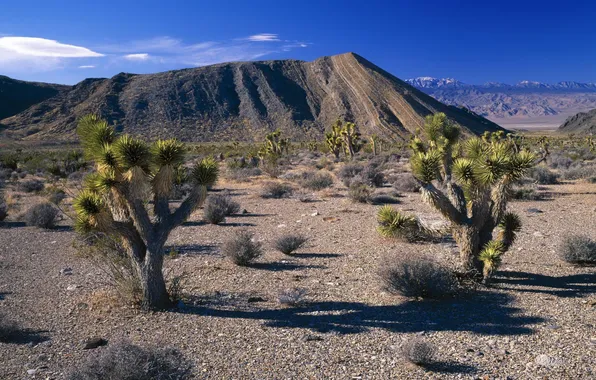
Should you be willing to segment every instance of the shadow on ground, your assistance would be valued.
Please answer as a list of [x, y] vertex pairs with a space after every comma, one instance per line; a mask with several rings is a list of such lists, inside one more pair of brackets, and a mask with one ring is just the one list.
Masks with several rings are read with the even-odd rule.
[[188, 245], [173, 245], [164, 247], [164, 252], [168, 253], [173, 250], [179, 254], [200, 255], [214, 255], [219, 254], [219, 249], [217, 245], [208, 245], [190, 244]]
[[284, 328], [304, 328], [323, 333], [349, 334], [362, 333], [372, 328], [386, 329], [392, 332], [403, 333], [426, 331], [466, 331], [479, 334], [502, 335], [514, 335], [529, 334], [533, 332], [532, 326], [544, 322], [542, 318], [522, 315], [520, 309], [511, 305], [513, 298], [507, 294], [490, 291], [481, 291], [474, 295], [448, 302], [406, 302], [395, 305], [370, 305], [358, 302], [336, 302], [332, 301], [316, 302], [290, 308], [246, 310], [236, 303], [231, 309], [222, 307], [217, 303], [186, 307], [183, 312], [218, 318], [260, 319], [265, 326]]
[[533, 273], [514, 271], [499, 271], [494, 278], [494, 282], [501, 288], [525, 292], [542, 293], [554, 295], [560, 297], [580, 297], [596, 293], [596, 274], [592, 273], [570, 275], [557, 277]]

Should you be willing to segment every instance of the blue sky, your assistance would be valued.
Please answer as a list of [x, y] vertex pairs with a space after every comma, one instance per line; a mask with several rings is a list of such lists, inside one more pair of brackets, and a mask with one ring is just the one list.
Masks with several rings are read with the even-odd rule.
[[235, 60], [260, 60], [292, 58], [306, 60], [351, 51], [359, 54], [402, 79], [420, 76], [453, 77], [468, 83], [495, 81], [513, 83], [523, 80], [554, 82], [567, 80], [596, 83], [596, 2], [587, 0], [547, 1], [414, 1], [324, 1], [244, 1], [234, 0], [202, 1], [108, 0], [98, 1], [2, 0], [0, 16], [0, 74], [20, 79], [73, 84], [87, 77], [108, 77], [121, 72], [148, 73]]

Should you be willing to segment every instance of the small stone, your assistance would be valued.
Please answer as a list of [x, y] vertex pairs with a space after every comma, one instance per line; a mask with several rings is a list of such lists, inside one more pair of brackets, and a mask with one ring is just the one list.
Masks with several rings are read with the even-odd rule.
[[72, 275], [72, 268], [68, 267], [61, 269], [60, 272], [61, 275]]
[[546, 367], [557, 367], [562, 365], [563, 364], [563, 360], [559, 358], [549, 356], [544, 354], [539, 354], [535, 359], [535, 364]]
[[252, 296], [254, 297], [249, 297], [247, 301], [249, 303], [266, 302], [266, 301], [267, 300], [262, 297], [256, 296]]
[[284, 228], [288, 225], [285, 224], [281, 224], [276, 227], [278, 228]]
[[68, 291], [74, 291], [82, 286], [78, 285], [76, 285], [72, 284], [74, 285], [70, 285], [65, 289]]
[[548, 329], [555, 330], [560, 328], [560, 326], [553, 324], [551, 325], [547, 325], [546, 328]]
[[469, 347], [466, 351], [466, 352], [470, 352], [468, 353], [474, 352], [474, 349], [470, 348]]
[[248, 211], [245, 209], [244, 208], [241, 212], [241, 214], [248, 214]]
[[311, 341], [322, 341], [323, 339], [323, 337], [315, 335], [308, 334], [304, 336], [303, 336], [302, 340], [306, 342]]
[[27, 373], [32, 376], [36, 374], [39, 371], [36, 369], [29, 369], [28, 368]]
[[318, 210], [317, 212], [316, 210], [315, 212], [310, 215], [313, 216], [318, 216], [319, 214]]
[[108, 341], [104, 339], [99, 337], [94, 337], [96, 338], [91, 338], [86, 341], [85, 342], [83, 349], [93, 349], [97, 348], [101, 346], [104, 346], [108, 344]]
[[528, 208], [526, 211], [530, 213], [543, 213], [543, 211], [539, 209], [535, 208]]
[[486, 343], [490, 346], [494, 346], [496, 343], [497, 342], [493, 339], [490, 340]]
[[538, 237], [542, 237], [544, 236], [541, 232], [537, 231], [533, 233], [533, 236]]

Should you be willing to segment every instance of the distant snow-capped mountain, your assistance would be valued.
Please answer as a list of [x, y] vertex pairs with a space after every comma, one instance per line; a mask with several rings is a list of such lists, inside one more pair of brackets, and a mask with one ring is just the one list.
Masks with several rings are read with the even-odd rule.
[[551, 84], [527, 80], [520, 81], [516, 84], [509, 84], [494, 82], [490, 82], [480, 85], [467, 84], [452, 78], [419, 77], [405, 80], [411, 85], [447, 104], [465, 107], [483, 116], [491, 118], [529, 118], [543, 116], [551, 116], [561, 114], [568, 114], [573, 111], [596, 108], [596, 84], [567, 81]]

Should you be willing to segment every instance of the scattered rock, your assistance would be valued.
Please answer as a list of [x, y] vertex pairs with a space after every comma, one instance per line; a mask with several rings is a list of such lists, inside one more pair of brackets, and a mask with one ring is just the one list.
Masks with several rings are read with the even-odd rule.
[[534, 213], [538, 214], [539, 213], [543, 213], [543, 211], [539, 209], [535, 208], [528, 208], [526, 211], [530, 213]]
[[83, 349], [93, 349], [97, 348], [101, 346], [104, 346], [108, 344], [108, 341], [104, 339], [99, 337], [94, 337], [96, 338], [91, 338], [86, 341], [85, 342]]
[[39, 369], [28, 369], [27, 372], [29, 375], [33, 376], [37, 374], [38, 370]]
[[267, 302], [265, 301], [267, 300], [262, 297], [256, 296], [252, 296], [254, 297], [249, 297], [247, 300], [248, 303]]
[[545, 354], [539, 354], [535, 359], [535, 364], [546, 367], [558, 367], [562, 365], [563, 365], [563, 361], [561, 358], [553, 357], [549, 356]]
[[79, 285], [70, 284], [72, 285], [67, 285], [69, 286], [65, 289], [68, 291], [74, 291], [79, 288], [81, 288], [81, 286]]
[[308, 334], [304, 336], [303, 336], [302, 340], [306, 342], [311, 341], [322, 341], [323, 339], [323, 337], [315, 335]]
[[317, 212], [316, 210], [315, 212], [310, 215], [313, 216], [318, 216], [319, 214], [318, 210]]
[[241, 214], [248, 214], [249, 212], [245, 209], [244, 208], [241, 212]]
[[68, 267], [61, 269], [60, 272], [61, 275], [72, 275], [72, 268]]

